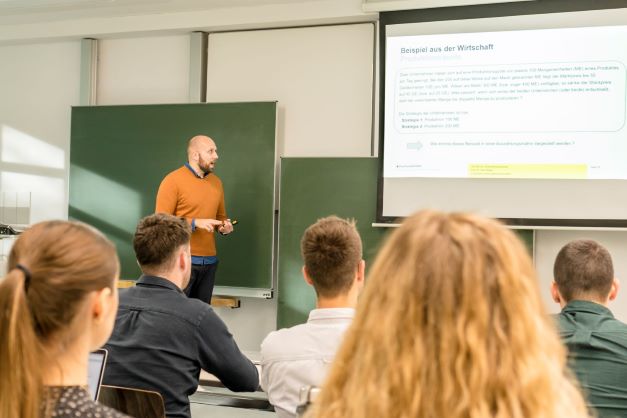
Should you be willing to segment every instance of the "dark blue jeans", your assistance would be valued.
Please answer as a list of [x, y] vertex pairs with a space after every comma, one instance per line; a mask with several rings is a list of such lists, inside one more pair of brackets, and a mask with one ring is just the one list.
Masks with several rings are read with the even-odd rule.
[[190, 282], [183, 292], [190, 298], [195, 298], [204, 301], [210, 305], [215, 281], [215, 276], [218, 264], [218, 262], [211, 264], [201, 265], [193, 264], [191, 273]]

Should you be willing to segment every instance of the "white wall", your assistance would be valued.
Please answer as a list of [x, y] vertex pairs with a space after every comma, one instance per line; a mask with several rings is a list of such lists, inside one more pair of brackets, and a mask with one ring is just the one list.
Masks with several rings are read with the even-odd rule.
[[[178, 2], [168, 1], [152, 2], [144, 1], [143, 10], [127, 10], [122, 2], [110, 2], [110, 8], [102, 7], [86, 7], [77, 11], [43, 13], [41, 9], [21, 16], [0, 16], [0, 42], [32, 42], [44, 39], [49, 40], [55, 38], [95, 38], [143, 36], [147, 34], [180, 34], [197, 31], [213, 32], [220, 31], [259, 28], [269, 28], [364, 21], [374, 21], [377, 17], [377, 13], [365, 13], [362, 9], [362, 0], [260, 0], [244, 2], [224, 2], [207, 1], [195, 10], [176, 10]], [[106, 2], [100, 2], [103, 7]]]
[[189, 68], [190, 56], [190, 37], [186, 35], [175, 35], [171, 36], [160, 36], [116, 39], [106, 39], [99, 42], [99, 51], [97, 85], [97, 104], [104, 105], [169, 103], [184, 103], [188, 101]]
[[54, 218], [68, 219], [68, 180], [71, 106], [78, 104], [80, 71], [80, 41], [68, 41], [55, 43], [6, 46], [0, 47], [0, 143], [0, 190], [9, 194], [13, 192], [30, 192], [32, 197], [30, 217], [18, 219], [16, 223], [31, 223]]
[[209, 34], [208, 46], [207, 101], [278, 101], [277, 139], [279, 156], [371, 156], [374, 46], [374, 23], [356, 24]]
[[[70, 108], [79, 102], [80, 41], [69, 41], [55, 43], [6, 46], [0, 46], [0, 222], [15, 224], [27, 224], [49, 219], [67, 219], [68, 209], [68, 184], [70, 129]], [[6, 257], [14, 240], [0, 240], [0, 276], [5, 270]]]

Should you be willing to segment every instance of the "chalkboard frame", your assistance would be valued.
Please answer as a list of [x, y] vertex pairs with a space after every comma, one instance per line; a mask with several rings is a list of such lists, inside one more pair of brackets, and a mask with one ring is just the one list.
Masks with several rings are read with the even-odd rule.
[[227, 214], [239, 221], [234, 234], [227, 237], [216, 237], [220, 262], [214, 294], [268, 298], [272, 297], [275, 279], [274, 265], [276, 222], [276, 102], [252, 102], [248, 103], [217, 103], [73, 107], [70, 152], [70, 218], [90, 223], [100, 229], [117, 244], [122, 266], [121, 278], [135, 279], [140, 273], [135, 261], [131, 243], [136, 222], [142, 217], [154, 212], [155, 197], [159, 184], [166, 174], [182, 166], [186, 159], [186, 145], [189, 138], [200, 133], [213, 136], [217, 143], [219, 158], [215, 171], [224, 184]]

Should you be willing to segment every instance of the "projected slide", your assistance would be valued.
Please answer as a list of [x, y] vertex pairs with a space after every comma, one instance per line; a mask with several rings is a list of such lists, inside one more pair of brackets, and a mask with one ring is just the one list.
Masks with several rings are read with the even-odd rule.
[[627, 46], [627, 26], [598, 27], [411, 36], [388, 36], [386, 47], [384, 161], [384, 177], [508, 178], [553, 179], [627, 179], [626, 80]]

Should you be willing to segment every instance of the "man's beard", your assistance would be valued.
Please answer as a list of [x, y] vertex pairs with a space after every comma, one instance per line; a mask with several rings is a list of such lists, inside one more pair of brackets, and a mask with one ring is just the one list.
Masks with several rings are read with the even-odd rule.
[[206, 175], [213, 172], [213, 168], [211, 167], [210, 163], [202, 159], [202, 157], [200, 157], [199, 160], [199, 168], [203, 171], [204, 175]]

